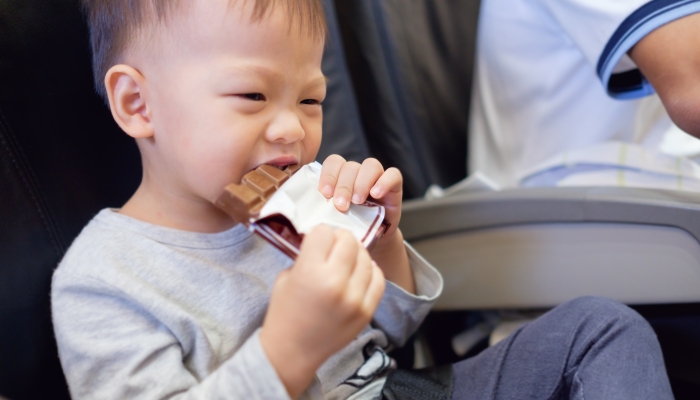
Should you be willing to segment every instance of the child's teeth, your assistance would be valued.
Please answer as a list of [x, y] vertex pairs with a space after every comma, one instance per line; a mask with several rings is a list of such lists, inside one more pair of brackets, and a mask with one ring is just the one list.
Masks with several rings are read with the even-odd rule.
[[274, 164], [266, 164], [269, 165], [277, 169], [281, 170], [285, 170], [288, 166], [289, 165], [284, 165], [282, 166]]

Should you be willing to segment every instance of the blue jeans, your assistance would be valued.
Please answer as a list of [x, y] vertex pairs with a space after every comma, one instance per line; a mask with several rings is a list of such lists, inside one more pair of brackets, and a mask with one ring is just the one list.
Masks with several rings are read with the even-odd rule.
[[615, 301], [596, 297], [582, 297], [563, 304], [516, 331], [512, 335], [476, 356], [453, 365], [452, 399], [616, 399], [673, 399], [660, 347], [655, 335], [648, 323], [633, 310]]

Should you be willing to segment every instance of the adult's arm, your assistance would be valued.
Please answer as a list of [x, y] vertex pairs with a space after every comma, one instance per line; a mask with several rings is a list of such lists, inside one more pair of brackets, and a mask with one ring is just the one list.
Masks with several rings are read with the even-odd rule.
[[629, 51], [629, 55], [659, 95], [669, 115], [675, 124], [684, 131], [696, 137], [700, 137], [700, 12], [676, 20], [660, 27], [650, 33], [642, 39]]

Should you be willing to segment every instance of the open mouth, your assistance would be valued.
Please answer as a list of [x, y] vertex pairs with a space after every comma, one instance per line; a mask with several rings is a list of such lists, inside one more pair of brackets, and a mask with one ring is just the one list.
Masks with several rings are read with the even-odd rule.
[[284, 171], [291, 165], [295, 165], [299, 163], [296, 157], [284, 156], [286, 157], [279, 157], [275, 159], [269, 160], [262, 165], [267, 165], [274, 168], [279, 170]]
[[291, 164], [278, 165], [276, 164], [265, 164], [263, 165], [268, 165], [273, 167], [279, 170], [283, 171], [287, 169]]

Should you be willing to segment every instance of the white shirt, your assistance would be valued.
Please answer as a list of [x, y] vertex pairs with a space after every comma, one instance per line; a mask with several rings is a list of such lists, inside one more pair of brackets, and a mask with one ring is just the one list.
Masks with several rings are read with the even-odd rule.
[[480, 171], [503, 187], [516, 187], [522, 172], [559, 153], [584, 148], [608, 141], [636, 143], [649, 148], [656, 148], [671, 124], [657, 96], [638, 98], [655, 93], [626, 52], [647, 34], [662, 25], [681, 17], [700, 11], [700, 0], [483, 0], [478, 33], [477, 52], [470, 126], [469, 172]]

